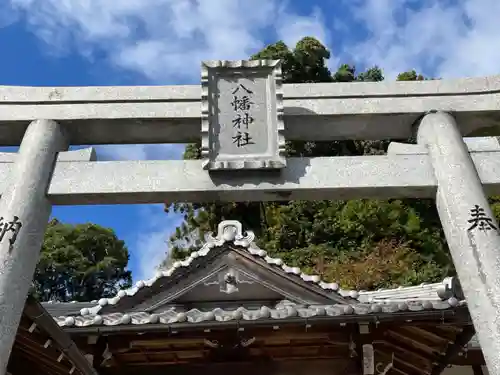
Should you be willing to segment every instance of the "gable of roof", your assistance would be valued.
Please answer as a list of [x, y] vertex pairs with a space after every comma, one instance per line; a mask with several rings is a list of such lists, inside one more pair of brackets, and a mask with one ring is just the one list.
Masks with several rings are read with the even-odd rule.
[[[410, 287], [365, 292], [342, 290], [337, 283], [325, 283], [318, 275], [307, 275], [298, 268], [286, 266], [281, 259], [269, 257], [266, 252], [255, 245], [253, 232], [243, 233], [241, 223], [234, 221], [224, 221], [219, 224], [217, 236], [209, 236], [204, 246], [183, 261], [175, 262], [170, 269], [158, 272], [153, 279], [139, 282], [130, 290], [122, 290], [114, 298], [104, 298], [93, 303], [56, 304], [47, 307], [60, 326], [84, 327], [99, 325], [112, 326], [126, 324], [142, 324], [155, 323], [170, 324], [184, 322], [243, 320], [327, 317], [338, 317], [346, 315], [362, 315], [413, 312], [428, 310], [446, 310], [466, 305], [456, 278], [447, 278], [443, 282]], [[268, 297], [274, 301], [257, 301], [253, 307], [248, 298], [251, 294]], [[212, 300], [213, 304], [208, 303], [214, 290], [224, 293], [227, 298], [219, 296]], [[65, 308], [57, 305], [70, 305], [64, 314]], [[232, 306], [224, 306], [227, 301], [233, 302]], [[247, 294], [241, 293], [248, 285]]]
[[[243, 232], [241, 222], [229, 220], [219, 223], [217, 236], [209, 235], [203, 247], [198, 251], [193, 252], [185, 260], [175, 262], [170, 269], [157, 272], [154, 278], [137, 282], [134, 288], [119, 291], [115, 297], [101, 299], [91, 308], [83, 307], [80, 312], [82, 316], [116, 312], [126, 312], [140, 306], [146, 309], [158, 304], [159, 296], [168, 296], [162, 301], [171, 303], [201, 283], [209, 284], [207, 278], [212, 277], [211, 283], [215, 284], [216, 280], [230, 288], [240, 288], [235, 284], [245, 284], [245, 279], [282, 295], [282, 299], [305, 303], [331, 303], [346, 304], [358, 297], [357, 291], [341, 291], [338, 283], [328, 283], [322, 280], [320, 276], [304, 274], [300, 268], [287, 266], [281, 259], [268, 256], [266, 251], [258, 248], [254, 241], [255, 237], [252, 231]], [[232, 300], [239, 300], [236, 294]]]

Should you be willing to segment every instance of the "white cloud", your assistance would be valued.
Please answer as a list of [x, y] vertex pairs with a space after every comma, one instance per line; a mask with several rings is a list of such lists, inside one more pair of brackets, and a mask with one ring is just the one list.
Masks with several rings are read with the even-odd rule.
[[138, 250], [131, 254], [131, 261], [134, 265], [134, 280], [143, 280], [152, 278], [157, 270], [157, 266], [164, 260], [168, 251], [168, 243], [170, 232], [165, 229], [171, 229], [181, 224], [183, 218], [178, 215], [165, 215], [163, 205], [146, 205], [140, 207], [139, 215], [143, 218], [144, 222], [137, 234], [135, 242], [132, 247]]
[[[77, 51], [91, 60], [96, 52], [107, 57], [108, 62], [119, 68], [137, 72], [153, 83], [169, 83], [198, 82], [201, 60], [216, 59], [244, 59], [264, 46], [263, 37], [270, 32], [294, 45], [304, 32], [326, 41], [328, 36], [319, 10], [315, 10], [308, 16], [294, 14], [287, 3], [276, 0], [213, 0], [207, 1], [173, 0], [9, 0], [16, 15], [25, 20], [32, 31], [48, 46], [51, 53], [60, 54]], [[134, 247], [132, 263], [136, 266], [135, 278], [147, 278], [152, 276], [157, 266], [164, 258], [167, 247], [168, 233], [182, 220], [177, 216], [164, 214], [163, 210], [154, 205], [148, 212], [142, 211], [144, 222], [139, 228], [140, 234]], [[131, 159], [135, 160], [179, 158], [182, 152], [180, 146], [162, 145], [129, 145], [125, 146], [100, 146], [97, 151], [101, 159]], [[150, 210], [155, 210], [153, 219]]]
[[326, 45], [328, 45], [330, 41], [330, 36], [327, 28], [325, 28], [324, 19], [322, 12], [319, 7], [314, 7], [312, 11], [309, 15], [299, 15], [288, 11], [282, 7], [281, 16], [276, 21], [275, 26], [278, 39], [283, 40], [288, 46], [293, 46], [301, 39], [305, 36], [315, 36], [320, 41]]
[[358, 63], [371, 65], [377, 64], [383, 67], [388, 77], [392, 77], [405, 70], [413, 69], [443, 78], [499, 74], [500, 49], [495, 46], [500, 37], [500, 25], [496, 16], [500, 11], [500, 2], [496, 0], [380, 0], [350, 0], [352, 4], [352, 12], [359, 24], [367, 29], [368, 35], [356, 44], [350, 52]]
[[200, 61], [206, 59], [229, 59], [244, 58], [264, 46], [263, 40], [283, 39], [292, 46], [304, 35], [314, 35], [332, 49], [332, 32], [342, 33], [334, 39], [357, 39], [356, 43], [342, 43], [344, 50], [335, 52], [329, 66], [336, 66], [340, 55], [346, 62], [351, 55], [357, 65], [380, 65], [390, 78], [402, 71], [414, 68], [425, 73], [443, 77], [497, 74], [500, 49], [494, 47], [500, 35], [500, 23], [496, 20], [500, 10], [500, 0], [344, 0], [351, 14], [338, 11], [339, 2], [331, 1], [327, 20], [330, 25], [325, 22], [325, 2], [317, 2], [323, 10], [313, 4], [306, 13], [294, 11], [293, 2], [284, 0], [196, 0], [126, 0], [121, 1], [99, 0], [7, 0], [11, 7], [8, 18], [17, 19], [12, 11], [23, 16], [33, 32], [58, 52], [76, 49], [91, 59], [95, 51], [103, 52], [109, 61], [118, 67], [138, 72], [154, 83], [197, 82]]
[[0, 28], [2, 28], [10, 25], [17, 22], [18, 20], [18, 14], [14, 11], [9, 3], [10, 2], [0, 2]]
[[[0, 5], [0, 26], [18, 19], [25, 20], [33, 32], [50, 47], [51, 52], [62, 53], [77, 51], [91, 60], [97, 51], [116, 67], [137, 72], [155, 84], [198, 82], [200, 61], [207, 59], [232, 59], [245, 58], [265, 45], [263, 41], [283, 39], [292, 47], [303, 35], [315, 36], [329, 46], [334, 53], [330, 66], [335, 66], [339, 60], [348, 62], [351, 57], [357, 65], [368, 66], [376, 64], [382, 67], [389, 78], [393, 78], [397, 73], [411, 69], [434, 76], [445, 77], [489, 75], [499, 73], [500, 50], [495, 44], [500, 38], [500, 23], [496, 20], [500, 11], [500, 0], [343, 0], [350, 10], [350, 14], [335, 13], [338, 0], [331, 1], [332, 11], [328, 13], [330, 28], [325, 24], [325, 15], [316, 7], [306, 14], [294, 12], [293, 3], [279, 0], [119, 0], [6, 0], [11, 4], [10, 13]], [[167, 216], [161, 212], [155, 220], [159, 223], [153, 227], [146, 224], [140, 227], [144, 232], [137, 245], [141, 252], [136, 254], [140, 277], [148, 277], [163, 257], [167, 239], [166, 228], [171, 229], [179, 218]], [[162, 159], [179, 156], [180, 149], [162, 145], [133, 145], [129, 146], [108, 146], [99, 150], [104, 157], [117, 159]], [[332, 49], [332, 29], [337, 33], [335, 40], [348, 40], [343, 51]], [[316, 2], [324, 7], [326, 2]]]
[[120, 1], [98, 0], [9, 0], [14, 10], [24, 15], [33, 32], [54, 49], [59, 52], [75, 47], [90, 58], [95, 50], [104, 51], [110, 62], [121, 68], [130, 69], [140, 73], [156, 83], [198, 79], [200, 61], [207, 59], [235, 59], [244, 58], [263, 47], [263, 36], [272, 33], [295, 44], [302, 31], [326, 40], [328, 35], [319, 10], [315, 10], [308, 16], [294, 14], [288, 3], [277, 0], [212, 0], [208, 1], [180, 0], [134, 0]]

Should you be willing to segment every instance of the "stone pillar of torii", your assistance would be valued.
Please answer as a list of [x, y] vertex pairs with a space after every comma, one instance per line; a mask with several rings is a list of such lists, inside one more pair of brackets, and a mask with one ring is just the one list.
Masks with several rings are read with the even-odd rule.
[[[201, 86], [42, 88], [28, 87], [0, 87], [0, 145], [21, 145], [18, 154], [0, 153], [0, 349], [0, 375], [4, 374], [40, 250], [52, 205], [155, 203], [182, 201], [252, 201], [375, 198], [435, 198], [440, 218], [490, 374], [500, 375], [500, 233], [485, 194], [500, 194], [500, 145], [495, 137], [461, 138], [481, 134], [500, 135], [500, 77], [414, 82], [283, 84], [279, 61], [258, 60], [254, 61], [212, 61], [202, 63]], [[202, 161], [96, 161], [92, 150], [66, 151], [69, 145], [156, 143], [189, 143], [202, 139]], [[285, 158], [285, 140], [326, 141], [349, 139], [406, 139], [415, 135], [418, 144], [392, 143], [384, 156], [309, 158]]]

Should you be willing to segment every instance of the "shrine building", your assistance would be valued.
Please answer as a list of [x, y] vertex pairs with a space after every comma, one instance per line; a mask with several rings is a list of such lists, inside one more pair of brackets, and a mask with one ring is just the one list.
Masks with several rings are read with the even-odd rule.
[[7, 372], [13, 375], [98, 375], [183, 375], [233, 373], [244, 375], [264, 374], [269, 375], [344, 375], [353, 374], [392, 375], [487, 374], [483, 356], [475, 337], [475, 333], [462, 290], [455, 277], [447, 278], [441, 282], [373, 291], [344, 290], [336, 283], [323, 281], [320, 276], [304, 274], [299, 268], [287, 266], [281, 259], [268, 256], [266, 251], [255, 246], [253, 232], [245, 232], [238, 221], [224, 221], [219, 224], [217, 235], [208, 237], [204, 246], [183, 261], [175, 262], [170, 269], [158, 272], [151, 280], [137, 282], [134, 288], [120, 291], [114, 298], [104, 298], [98, 301], [61, 303], [40, 303], [28, 298], [10, 358]]

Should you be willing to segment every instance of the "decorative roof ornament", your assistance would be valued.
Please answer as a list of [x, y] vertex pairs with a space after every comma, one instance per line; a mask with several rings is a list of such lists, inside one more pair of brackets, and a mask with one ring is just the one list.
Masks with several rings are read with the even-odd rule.
[[250, 231], [243, 232], [242, 225], [239, 221], [233, 220], [227, 220], [219, 223], [217, 235], [214, 237], [212, 232], [207, 235], [206, 241], [206, 245], [211, 248], [215, 247], [219, 247], [223, 245], [227, 242], [233, 242], [235, 246], [240, 246], [245, 248], [249, 248], [252, 244], [255, 238], [254, 232]]
[[227, 272], [218, 274], [220, 279], [219, 283], [220, 287], [220, 291], [224, 293], [229, 294], [235, 293], [239, 291], [238, 287], [239, 281], [239, 275], [237, 270], [231, 269]]
[[437, 291], [438, 296], [443, 300], [451, 298], [455, 298], [460, 301], [465, 299], [461, 285], [458, 277], [454, 276], [455, 277], [446, 277], [442, 282]]

